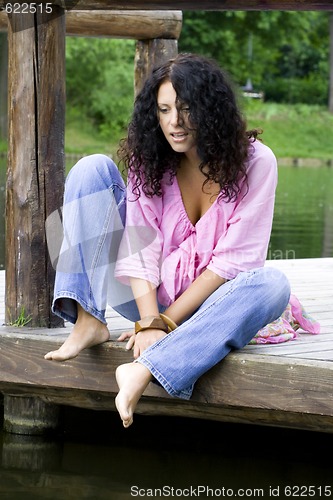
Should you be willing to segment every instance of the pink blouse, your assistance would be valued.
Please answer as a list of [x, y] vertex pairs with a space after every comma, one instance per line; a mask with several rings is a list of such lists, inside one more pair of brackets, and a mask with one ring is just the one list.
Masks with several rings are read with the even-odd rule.
[[168, 307], [207, 268], [218, 275], [229, 280], [235, 277], [240, 272], [263, 266], [266, 258], [272, 224], [277, 176], [276, 158], [270, 149], [259, 141], [255, 141], [251, 146], [251, 152], [248, 164], [248, 192], [245, 182], [236, 201], [230, 202], [216, 200], [194, 226], [191, 222], [185, 210], [176, 176], [170, 184], [168, 174], [164, 178], [162, 184], [162, 196], [149, 198], [142, 192], [138, 200], [132, 193], [132, 182], [128, 183], [128, 191], [126, 225], [119, 252], [115, 275], [122, 283], [129, 284], [129, 277], [135, 277], [150, 281], [156, 287], [160, 304]]

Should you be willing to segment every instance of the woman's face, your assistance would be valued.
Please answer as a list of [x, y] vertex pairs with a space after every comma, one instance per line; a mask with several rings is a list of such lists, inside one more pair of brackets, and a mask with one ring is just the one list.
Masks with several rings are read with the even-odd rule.
[[[190, 125], [188, 117], [189, 113], [188, 105], [185, 103], [180, 104], [177, 100], [177, 95], [175, 90], [170, 81], [163, 82], [158, 91], [157, 98], [158, 116], [160, 126], [166, 139], [174, 151], [181, 153], [187, 153], [194, 148], [196, 144], [195, 137], [195, 131], [190, 129]], [[179, 109], [181, 112], [181, 120], [179, 114]]]

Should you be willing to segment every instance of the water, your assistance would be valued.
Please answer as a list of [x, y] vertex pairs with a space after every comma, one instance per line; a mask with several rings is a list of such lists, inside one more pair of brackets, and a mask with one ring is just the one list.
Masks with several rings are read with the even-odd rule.
[[[138, 498], [187, 498], [191, 497], [210, 498], [311, 498], [320, 499], [333, 497], [333, 435], [300, 431], [174, 418], [143, 417], [136, 416], [134, 425], [129, 429], [123, 429], [116, 414], [62, 407], [61, 430], [54, 440], [45, 441], [41, 439], [0, 434], [0, 500], [77, 499], [105, 499], [110, 500]], [[310, 168], [280, 167], [274, 223], [268, 255], [269, 259], [333, 257], [333, 168]], [[5, 167], [0, 165], [0, 214], [4, 214]], [[0, 220], [0, 268], [4, 268], [4, 216]]]
[[292, 259], [328, 257], [333, 257], [333, 169], [328, 167], [312, 168], [304, 168], [280, 167], [272, 235], [268, 254], [268, 258], [274, 259], [285, 258]]
[[[105, 499], [110, 500], [138, 498], [188, 498], [192, 487], [192, 497], [209, 498], [291, 498], [301, 497], [321, 499], [333, 495], [332, 467], [333, 463], [332, 455], [333, 435], [310, 433], [295, 430], [275, 429], [178, 418], [136, 417], [133, 427], [126, 430], [122, 428], [117, 415], [64, 408], [63, 413], [63, 429], [56, 441], [31, 440], [30, 444], [21, 437], [7, 435], [2, 446], [2, 466], [0, 470], [0, 498], [4, 500], [57, 499], [61, 500], [82, 499]], [[164, 488], [164, 496], [158, 493]]]

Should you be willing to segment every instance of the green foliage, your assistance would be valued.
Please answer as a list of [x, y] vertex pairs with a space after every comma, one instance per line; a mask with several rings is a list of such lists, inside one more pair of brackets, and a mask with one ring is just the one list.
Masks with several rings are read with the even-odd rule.
[[[134, 95], [133, 86], [133, 61], [129, 64], [117, 65], [112, 68], [107, 68], [104, 73], [104, 84], [92, 90], [92, 103], [91, 110], [98, 124], [103, 137], [108, 138], [116, 136], [120, 133], [124, 134], [132, 112]], [[114, 89], [114, 95], [111, 94], [110, 89]]]
[[106, 136], [111, 137], [115, 134], [124, 133], [124, 129], [128, 121], [133, 104], [134, 41], [127, 40], [88, 38], [68, 38], [66, 52], [67, 73], [66, 77], [67, 93], [67, 101], [70, 107], [79, 110], [80, 115], [85, 115]]
[[284, 103], [311, 103], [325, 106], [328, 101], [328, 81], [313, 73], [303, 78], [286, 78], [278, 77], [273, 80], [269, 80], [263, 83], [261, 87], [265, 95], [265, 100]]
[[[315, 103], [326, 104], [328, 92], [329, 13], [321, 12], [254, 11], [199, 12], [193, 11], [185, 12], [183, 28], [179, 43], [180, 52], [196, 52], [213, 57], [230, 72], [235, 82], [242, 86], [250, 79], [255, 89], [264, 90], [269, 98], [278, 102], [303, 102], [312, 103], [315, 95]], [[319, 100], [317, 95], [320, 91], [323, 97]]]

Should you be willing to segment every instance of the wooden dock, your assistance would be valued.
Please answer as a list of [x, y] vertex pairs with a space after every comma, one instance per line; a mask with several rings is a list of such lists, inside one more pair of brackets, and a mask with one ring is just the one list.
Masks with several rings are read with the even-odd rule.
[[[159, 386], [150, 384], [137, 407], [137, 413], [153, 415], [185, 416], [223, 421], [306, 429], [333, 433], [333, 258], [315, 259], [271, 261], [267, 263], [284, 271], [290, 279], [292, 290], [298, 297], [309, 314], [321, 323], [321, 335], [301, 334], [297, 340], [275, 345], [250, 345], [239, 351], [230, 353], [226, 358], [198, 381], [191, 402], [172, 398]], [[121, 331], [131, 328], [132, 324], [108, 309], [108, 321], [113, 341], [85, 350], [75, 359], [60, 363], [43, 360], [44, 354], [62, 344], [70, 328], [44, 330], [28, 328], [16, 328], [4, 325], [0, 327], [0, 390], [4, 395], [29, 396], [49, 403], [101, 410], [114, 410], [114, 399], [117, 387], [114, 374], [117, 366], [132, 359], [132, 352], [126, 352], [124, 344], [116, 341]], [[4, 295], [4, 271], [0, 271], [0, 295]], [[0, 313], [1, 324], [4, 319], [4, 302], [2, 299]]]

